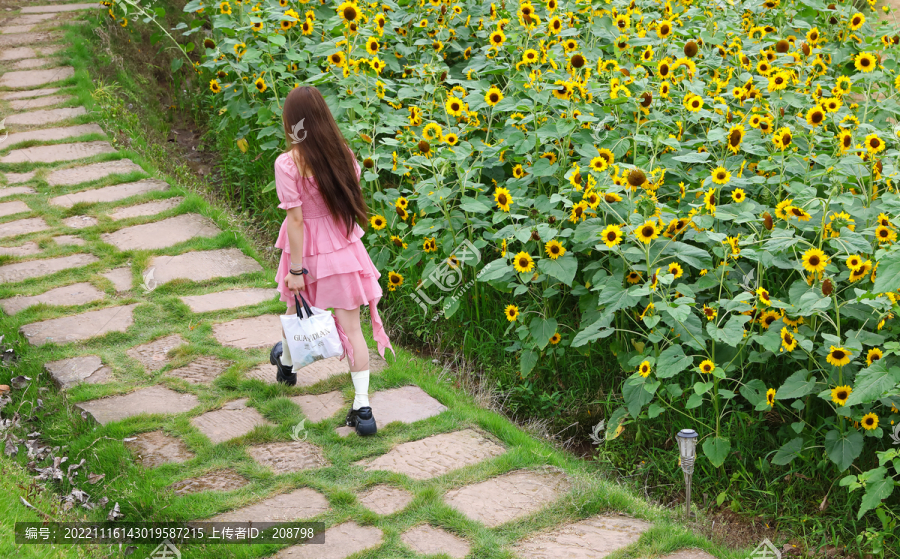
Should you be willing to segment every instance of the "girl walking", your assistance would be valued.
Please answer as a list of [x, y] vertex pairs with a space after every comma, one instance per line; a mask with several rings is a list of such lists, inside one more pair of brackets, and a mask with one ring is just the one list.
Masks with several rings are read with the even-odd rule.
[[[368, 349], [360, 326], [360, 306], [369, 305], [373, 332], [379, 353], [383, 358], [386, 346], [393, 352], [376, 307], [383, 293], [378, 281], [381, 275], [375, 267], [360, 239], [368, 222], [368, 210], [360, 188], [360, 167], [340, 131], [321, 93], [315, 87], [304, 86], [293, 89], [284, 100], [283, 123], [289, 148], [275, 160], [274, 169], [276, 190], [280, 203], [278, 207], [288, 211], [274, 246], [283, 250], [276, 276], [280, 298], [287, 306], [286, 314], [295, 314], [294, 294], [301, 294], [310, 305], [324, 309], [333, 308], [345, 353], [349, 360], [355, 398], [346, 418], [346, 424], [355, 428], [359, 435], [370, 435], [378, 431], [368, 399], [369, 369]], [[297, 377], [283, 331], [281, 339], [270, 352], [270, 362], [276, 366], [278, 382], [294, 386]]]

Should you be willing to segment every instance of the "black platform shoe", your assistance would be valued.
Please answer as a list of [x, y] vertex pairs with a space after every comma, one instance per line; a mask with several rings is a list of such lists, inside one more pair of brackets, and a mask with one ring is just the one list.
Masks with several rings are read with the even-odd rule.
[[373, 416], [371, 406], [364, 406], [356, 410], [351, 408], [346, 417], [346, 426], [355, 427], [357, 434], [361, 436], [374, 435], [377, 431], [376, 421]]
[[292, 366], [286, 366], [282, 364], [280, 358], [283, 352], [282, 342], [278, 341], [273, 347], [270, 353], [270, 363], [276, 366], [277, 370], [276, 378], [277, 382], [291, 386], [295, 386], [297, 379], [297, 374], [292, 372]]

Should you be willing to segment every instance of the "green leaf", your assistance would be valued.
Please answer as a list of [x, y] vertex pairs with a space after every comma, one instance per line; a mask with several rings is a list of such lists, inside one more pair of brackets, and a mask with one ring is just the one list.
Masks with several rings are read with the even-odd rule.
[[862, 499], [858, 513], [858, 519], [861, 519], [866, 512], [875, 508], [891, 495], [894, 489], [895, 482], [891, 476], [885, 477], [888, 472], [884, 466], [870, 471], [866, 484], [866, 492]]
[[619, 428], [627, 416], [628, 412], [625, 407], [619, 407], [614, 411], [609, 420], [605, 432], [605, 437], [607, 441], [612, 440], [618, 437], [620, 433]]
[[265, 186], [262, 190], [263, 193], [268, 192], [275, 189], [275, 181], [273, 180]]
[[491, 207], [480, 200], [469, 197], [463, 197], [459, 205], [460, 208], [465, 211], [475, 213], [486, 213]]
[[760, 403], [765, 401], [765, 393], [767, 389], [765, 383], [758, 379], [753, 379], [740, 387], [739, 392], [751, 405], [755, 407]]
[[556, 319], [552, 318], [547, 319], [540, 317], [535, 317], [530, 324], [530, 332], [536, 344], [540, 349], [544, 349], [552, 336], [556, 333], [558, 325]]
[[501, 258], [490, 262], [480, 271], [476, 277], [477, 281], [490, 281], [499, 279], [514, 271], [513, 267]]
[[894, 367], [889, 370], [884, 362], [879, 360], [857, 374], [853, 389], [845, 405], [850, 406], [872, 402], [880, 397], [887, 391], [895, 386], [900, 380], [900, 368]]
[[173, 58], [170, 64], [170, 68], [172, 72], [176, 72], [177, 71], [182, 67], [183, 63], [184, 62], [182, 58], [178, 57], [177, 58]]
[[710, 152], [690, 152], [684, 155], [674, 156], [673, 159], [680, 162], [687, 163], [705, 163], [710, 156]]
[[623, 395], [629, 414], [633, 417], [638, 417], [643, 406], [647, 404], [652, 400], [657, 387], [660, 386], [658, 382], [654, 383], [652, 393], [644, 389], [648, 379], [639, 376], [627, 379], [626, 380], [623, 387]]
[[662, 379], [671, 378], [691, 365], [693, 359], [685, 355], [681, 345], [672, 345], [661, 353], [657, 361], [657, 366], [656, 377]]
[[743, 339], [744, 330], [743, 325], [749, 321], [751, 317], [741, 314], [731, 316], [723, 329], [719, 330], [718, 335], [719, 340], [735, 348]]
[[796, 437], [781, 447], [776, 453], [771, 462], [776, 465], [786, 465], [798, 457], [803, 449], [803, 437]]
[[527, 376], [534, 368], [538, 361], [539, 355], [536, 351], [530, 349], [522, 352], [520, 359], [520, 368], [523, 377]]
[[711, 462], [713, 466], [718, 467], [722, 465], [728, 456], [731, 449], [731, 444], [729, 439], [724, 437], [708, 437], [702, 445], [704, 453]]
[[825, 447], [827, 456], [843, 471], [849, 468], [862, 451], [864, 444], [864, 439], [862, 434], [854, 430], [849, 431], [848, 433], [842, 434], [834, 428], [826, 434], [825, 441]]
[[671, 242], [665, 253], [674, 255], [680, 260], [697, 269], [710, 269], [714, 268], [710, 254], [706, 251], [700, 248], [679, 241], [675, 241]]
[[816, 377], [814, 376], [807, 380], [808, 371], [805, 369], [800, 369], [787, 378], [783, 384], [776, 392], [776, 399], [779, 400], [801, 398], [813, 392], [815, 388], [816, 381]]
[[566, 285], [571, 286], [578, 268], [578, 260], [573, 256], [563, 256], [555, 260], [548, 258], [543, 258], [538, 261], [538, 268], [543, 272], [555, 278]]
[[878, 261], [878, 271], [872, 291], [878, 293], [892, 292], [900, 288], [900, 251], [895, 250], [879, 260]]

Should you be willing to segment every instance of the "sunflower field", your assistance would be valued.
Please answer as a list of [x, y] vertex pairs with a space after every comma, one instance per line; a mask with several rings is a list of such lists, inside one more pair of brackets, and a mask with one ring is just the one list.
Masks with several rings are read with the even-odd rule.
[[[437, 0], [324, 3], [290, 0], [190, 2], [183, 9], [194, 18], [171, 31], [188, 41], [182, 48], [202, 79], [220, 126], [238, 128], [240, 141], [272, 156], [284, 150], [280, 103], [296, 84], [317, 85], [326, 96], [363, 167], [372, 218], [365, 241], [391, 292], [428, 311], [443, 276], [454, 273], [477, 297], [455, 297], [437, 311], [449, 319], [462, 308], [472, 317], [503, 316], [508, 351], [516, 356], [523, 379], [565, 365], [565, 355], [595, 343], [608, 346], [628, 376], [620, 388], [623, 405], [608, 417], [607, 439], [616, 437], [625, 426], [661, 416], [698, 427], [703, 455], [715, 469], [727, 465], [738, 443], [726, 427], [736, 417], [755, 426], [773, 413], [781, 417], [778, 446], [763, 458], [776, 465], [822, 460], [842, 476], [840, 484], [862, 494], [859, 517], [870, 511], [896, 522], [900, 453], [892, 442], [900, 429], [900, 273], [898, 169], [900, 68], [898, 27], [871, 2], [796, 0], [689, 0], [523, 1]], [[135, 0], [110, 3], [111, 18], [153, 17], [153, 7]]]

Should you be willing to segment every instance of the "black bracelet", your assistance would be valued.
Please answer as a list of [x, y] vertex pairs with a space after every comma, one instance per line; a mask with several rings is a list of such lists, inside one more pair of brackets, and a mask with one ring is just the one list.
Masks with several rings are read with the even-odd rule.
[[291, 275], [302, 275], [307, 274], [309, 273], [307, 269], [306, 268], [302, 268], [300, 272], [296, 272], [292, 270], [288, 270]]

